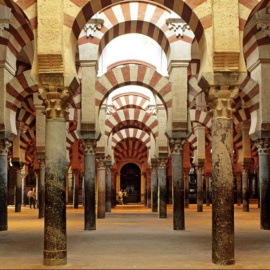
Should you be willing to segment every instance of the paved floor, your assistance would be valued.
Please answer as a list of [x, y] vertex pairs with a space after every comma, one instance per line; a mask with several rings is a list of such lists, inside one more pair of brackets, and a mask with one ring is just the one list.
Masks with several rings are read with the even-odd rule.
[[[235, 206], [235, 254], [236, 262], [234, 266], [220, 267], [211, 263], [211, 207], [204, 206], [204, 213], [196, 213], [196, 206], [192, 205], [186, 212], [186, 231], [173, 231], [172, 226], [172, 207], [168, 206], [168, 219], [159, 219], [157, 213], [153, 213], [142, 205], [125, 205], [118, 206], [106, 215], [106, 219], [97, 219], [97, 231], [83, 231], [83, 209], [73, 209], [68, 206], [67, 215], [68, 243], [68, 265], [54, 268], [73, 269], [186, 269], [252, 269], [270, 269], [270, 231], [263, 231], [259, 229], [259, 210], [252, 204], [250, 213], [243, 213], [241, 207]], [[43, 220], [36, 219], [38, 210], [23, 208], [21, 213], [14, 213], [14, 207], [9, 207], [9, 230], [5, 232], [0, 232], [0, 269], [39, 269], [53, 269], [42, 265], [43, 255]]]

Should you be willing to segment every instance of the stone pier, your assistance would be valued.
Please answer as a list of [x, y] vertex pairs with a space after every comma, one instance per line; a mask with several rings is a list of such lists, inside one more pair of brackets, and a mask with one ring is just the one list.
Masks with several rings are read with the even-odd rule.
[[184, 180], [185, 196], [185, 208], [189, 208], [189, 174], [190, 168], [185, 168], [184, 171]]
[[205, 173], [206, 189], [206, 206], [210, 206], [211, 201], [210, 194], [210, 178], [211, 174], [209, 173]]
[[39, 211], [38, 217], [39, 219], [44, 218], [45, 206], [45, 153], [42, 157], [38, 157], [39, 167], [40, 172], [39, 173], [38, 189]]
[[111, 174], [111, 168], [112, 164], [111, 159], [107, 157], [106, 160], [106, 212], [111, 212], [112, 202], [112, 191]]
[[23, 164], [19, 162], [13, 162], [13, 165], [15, 169], [16, 173], [16, 183], [15, 200], [15, 212], [21, 212], [22, 198], [22, 185], [21, 170], [23, 166]]
[[73, 171], [74, 182], [73, 180], [73, 207], [76, 209], [78, 209], [79, 203], [79, 179], [80, 171], [75, 169]]

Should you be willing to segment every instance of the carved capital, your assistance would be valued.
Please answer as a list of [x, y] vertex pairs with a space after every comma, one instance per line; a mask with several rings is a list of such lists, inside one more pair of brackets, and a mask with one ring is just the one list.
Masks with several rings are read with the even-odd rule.
[[6, 155], [8, 154], [8, 150], [11, 145], [11, 143], [6, 139], [1, 139], [0, 142], [0, 155]]
[[177, 18], [175, 19], [171, 18], [166, 20], [167, 24], [168, 24], [169, 30], [173, 30], [176, 34], [176, 37], [180, 37], [183, 38], [185, 30], [190, 30], [190, 29], [189, 25], [187, 23], [183, 22]]
[[208, 93], [209, 106], [211, 107], [211, 111], [213, 115], [213, 119], [221, 118], [226, 119], [231, 119], [233, 118], [233, 114], [235, 110], [233, 107], [235, 102], [234, 100], [238, 97], [239, 93], [239, 87], [235, 85], [234, 89], [227, 85], [226, 85], [218, 87], [214, 86], [213, 85], [210, 89]]
[[157, 175], [157, 169], [159, 168], [155, 167], [151, 167], [151, 174], [153, 175]]
[[63, 85], [64, 82], [62, 77], [60, 75], [59, 77], [55, 76], [41, 76], [40, 81], [41, 79], [41, 82], [39, 86], [39, 98], [42, 100], [45, 107], [45, 111], [44, 112], [47, 118], [52, 118], [59, 117], [64, 118], [66, 117], [68, 104], [70, 97], [69, 89]]
[[256, 145], [258, 149], [258, 154], [261, 155], [269, 155], [269, 144], [268, 140], [264, 139], [260, 139], [256, 141]]
[[45, 169], [45, 158], [39, 158], [38, 161], [40, 169]]
[[107, 165], [106, 166], [106, 174], [111, 174], [111, 167], [113, 166]]
[[105, 169], [106, 168], [105, 159], [106, 158], [98, 158], [97, 160], [96, 158], [97, 164], [97, 168], [100, 169]]
[[204, 172], [204, 168], [203, 164], [199, 164], [201, 165], [196, 166], [196, 173], [199, 174], [203, 174]]
[[263, 36], [266, 37], [270, 37], [270, 23], [264, 22], [261, 22], [257, 23], [257, 29], [262, 31], [263, 32]]
[[170, 144], [171, 154], [176, 154], [180, 155], [181, 154], [183, 150], [182, 145], [183, 141], [180, 139], [170, 139]]
[[158, 161], [158, 168], [161, 169], [166, 169], [166, 165], [168, 160], [167, 158], [159, 158]]
[[84, 149], [84, 154], [87, 155], [95, 155], [96, 151], [96, 147], [97, 141], [95, 140], [85, 139], [87, 140], [82, 140], [82, 144]]
[[241, 165], [243, 175], [244, 174], [248, 174], [249, 172], [250, 164], [248, 163], [243, 163], [245, 164]]

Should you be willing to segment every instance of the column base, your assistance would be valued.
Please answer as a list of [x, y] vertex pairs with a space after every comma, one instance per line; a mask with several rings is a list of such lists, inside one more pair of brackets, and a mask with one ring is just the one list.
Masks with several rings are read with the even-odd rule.
[[8, 230], [8, 226], [6, 225], [0, 225], [0, 231], [4, 231]]
[[90, 230], [96, 230], [96, 227], [94, 226], [85, 226], [84, 230], [87, 230], [85, 231]]
[[203, 212], [203, 206], [197, 206], [197, 212]]
[[224, 260], [212, 259], [212, 261], [214, 264], [221, 265], [234, 265], [235, 263], [235, 259], [227, 260], [226, 260], [222, 261]]
[[261, 225], [261, 230], [270, 230], [270, 225]]
[[44, 257], [43, 264], [46, 266], [53, 266], [66, 265], [67, 263], [67, 251], [63, 250], [65, 251], [44, 251]]

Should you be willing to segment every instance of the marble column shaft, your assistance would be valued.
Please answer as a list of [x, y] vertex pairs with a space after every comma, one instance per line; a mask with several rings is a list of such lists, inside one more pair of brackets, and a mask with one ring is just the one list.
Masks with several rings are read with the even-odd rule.
[[51, 118], [53, 119], [46, 118], [46, 144], [45, 153], [46, 151], [45, 160], [46, 165], [45, 172], [45, 219], [44, 242], [44, 264], [52, 266], [57, 265], [63, 265], [67, 263], [66, 232], [66, 204], [65, 200], [66, 196], [66, 122], [64, 118]]
[[7, 165], [7, 159], [8, 149], [10, 145], [10, 144], [6, 139], [2, 139], [1, 141], [0, 139], [0, 231], [3, 231], [8, 229], [8, 207], [7, 209], [8, 204], [7, 199], [8, 201], [8, 186]]
[[235, 250], [234, 235], [234, 187], [233, 164], [233, 110], [234, 101], [239, 95], [239, 87], [237, 86], [221, 85], [223, 86], [211, 86], [208, 93], [209, 104], [212, 110], [213, 115], [212, 122], [212, 262], [221, 265], [231, 265], [235, 263], [234, 248]]
[[224, 265], [234, 264], [234, 197], [233, 174], [232, 164], [233, 146], [233, 123], [231, 119], [213, 119], [212, 126], [212, 175], [213, 179], [212, 186], [212, 221], [213, 225], [212, 230], [212, 257], [213, 263]]
[[184, 171], [184, 179], [185, 195], [185, 208], [189, 208], [189, 173], [190, 169], [189, 168], [185, 168]]
[[242, 196], [242, 174], [238, 173], [236, 173], [235, 177], [236, 175], [237, 185], [237, 205], [240, 206], [241, 206]]
[[14, 162], [13, 165], [15, 167], [16, 175], [16, 183], [15, 200], [15, 212], [21, 212], [22, 198], [22, 186], [21, 169], [22, 166], [21, 166], [20, 162]]
[[205, 174], [206, 188], [206, 205], [209, 206], [210, 206], [211, 201], [210, 196], [210, 174], [208, 173]]
[[84, 230], [96, 230], [96, 221], [95, 198], [95, 158], [96, 140], [92, 140], [88, 139], [90, 140], [85, 140], [83, 141], [84, 151], [85, 156], [84, 157], [84, 175], [85, 193], [85, 197], [84, 218], [85, 219], [84, 226]]
[[73, 184], [74, 182], [73, 189], [73, 207], [76, 209], [78, 209], [79, 203], [79, 177], [80, 173], [79, 170], [73, 170], [73, 178], [74, 178], [73, 182], [74, 180]]
[[97, 160], [98, 164], [97, 171], [98, 189], [98, 200], [97, 217], [100, 218], [105, 218], [106, 202], [106, 185], [105, 181], [106, 175], [105, 177], [106, 171], [105, 164], [105, 160], [104, 158], [100, 158]]
[[158, 212], [158, 182], [157, 167], [151, 167], [151, 200], [151, 204], [152, 212]]
[[158, 176], [159, 194], [159, 217], [162, 218], [167, 218], [167, 190], [166, 171], [166, 165], [167, 159], [162, 158], [158, 160]]
[[147, 180], [147, 175], [145, 172], [144, 177], [144, 206], [147, 206], [147, 198], [148, 200], [147, 195], [147, 183], [148, 185]]
[[116, 173], [114, 169], [113, 171], [111, 181], [111, 206], [113, 209], [116, 205]]
[[151, 170], [149, 169], [147, 169], [147, 208], [151, 208]]
[[268, 141], [262, 139], [257, 143], [259, 158], [259, 168], [260, 190], [260, 225], [261, 229], [266, 230], [270, 230], [270, 191], [269, 170], [269, 146]]
[[243, 165], [242, 168], [242, 189], [243, 207], [243, 212], [249, 212], [249, 165]]
[[184, 204], [185, 198], [184, 188], [183, 165], [183, 156], [182, 141], [179, 139], [171, 139], [170, 143], [172, 158], [172, 188], [173, 210], [173, 229], [176, 230], [185, 230], [185, 214], [184, 210], [185, 202]]
[[197, 212], [203, 212], [203, 165], [201, 165], [196, 167], [197, 179]]
[[39, 177], [40, 175], [38, 182], [38, 188], [39, 212], [38, 218], [44, 218], [45, 204], [45, 156], [44, 159], [39, 159], [39, 166], [40, 170]]
[[112, 200], [111, 201], [112, 195], [112, 190], [111, 186], [112, 188], [111, 179], [111, 165], [106, 165], [106, 212], [111, 212]]

